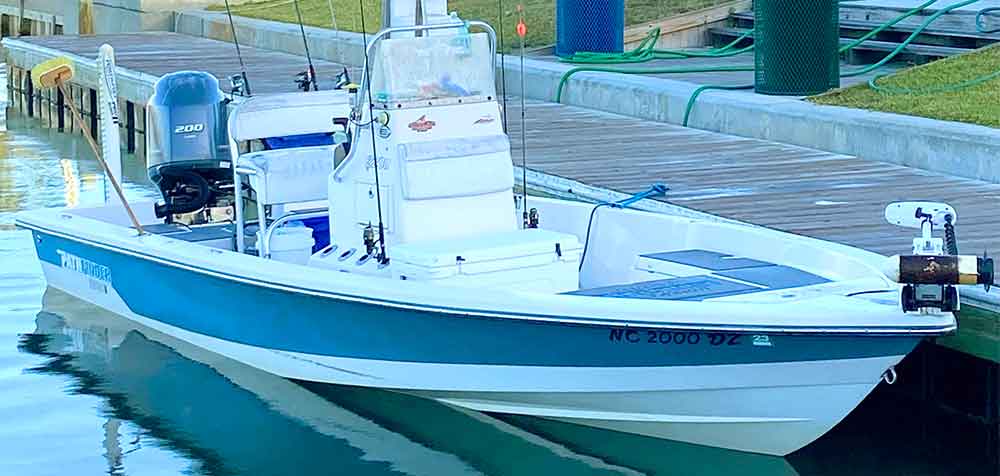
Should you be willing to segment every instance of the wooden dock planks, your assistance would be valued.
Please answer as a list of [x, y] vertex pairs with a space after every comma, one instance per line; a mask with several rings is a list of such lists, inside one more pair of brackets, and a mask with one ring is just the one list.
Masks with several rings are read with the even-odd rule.
[[[157, 76], [177, 71], [190, 70], [206, 71], [220, 79], [221, 86], [225, 91], [229, 90], [228, 78], [241, 72], [233, 43], [166, 32], [150, 32], [89, 36], [55, 36], [23, 37], [19, 39], [36, 45], [96, 60], [98, 48], [106, 42], [115, 49], [117, 67]], [[249, 47], [240, 47], [253, 94], [289, 92], [298, 90], [294, 80], [297, 74], [307, 69], [306, 57]], [[332, 62], [313, 59], [321, 87], [332, 82], [335, 75], [342, 71], [343, 66]]]

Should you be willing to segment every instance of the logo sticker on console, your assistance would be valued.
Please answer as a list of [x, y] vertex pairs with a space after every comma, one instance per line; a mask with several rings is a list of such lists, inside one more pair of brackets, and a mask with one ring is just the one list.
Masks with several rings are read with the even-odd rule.
[[425, 114], [423, 115], [415, 121], [408, 124], [409, 128], [414, 131], [420, 133], [429, 131], [435, 127], [436, 122], [427, 119]]

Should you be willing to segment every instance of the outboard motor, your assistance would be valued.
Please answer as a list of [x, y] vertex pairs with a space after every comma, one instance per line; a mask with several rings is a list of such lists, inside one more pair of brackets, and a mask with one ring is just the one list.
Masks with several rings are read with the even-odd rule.
[[148, 175], [161, 191], [164, 201], [155, 205], [155, 215], [169, 223], [175, 222], [192, 225], [232, 220], [234, 215], [233, 179], [227, 136], [227, 105], [215, 77], [205, 72], [184, 71], [165, 75], [157, 81], [147, 107], [148, 120], [147, 127]]

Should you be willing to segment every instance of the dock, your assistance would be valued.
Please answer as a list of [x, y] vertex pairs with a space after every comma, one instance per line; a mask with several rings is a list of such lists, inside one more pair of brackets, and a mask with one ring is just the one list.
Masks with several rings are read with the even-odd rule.
[[[533, 178], [532, 186], [547, 192], [599, 200], [600, 196], [582, 192], [598, 190], [611, 194], [631, 194], [659, 181], [671, 188], [664, 201], [671, 205], [734, 220], [854, 246], [887, 255], [909, 252], [912, 233], [884, 223], [883, 207], [891, 201], [924, 199], [948, 201], [958, 209], [958, 243], [964, 253], [1000, 252], [1000, 217], [991, 206], [1000, 198], [1000, 184], [961, 178], [909, 167], [757, 139], [744, 138], [548, 102], [528, 101], [526, 105], [527, 166]], [[78, 75], [72, 89], [84, 112], [94, 111], [96, 76], [87, 70], [102, 42], [116, 47], [120, 91], [127, 115], [123, 129], [129, 151], [142, 155], [143, 108], [155, 79], [168, 72], [191, 69], [205, 70], [217, 76], [226, 91], [229, 77], [241, 70], [231, 43], [170, 33], [142, 33], [83, 37], [64, 36], [8, 38], [3, 41], [11, 70], [9, 86], [13, 108], [56, 127], [72, 129], [65, 117], [64, 99], [32, 90], [27, 72], [39, 61], [65, 54], [77, 61]], [[243, 55], [255, 95], [295, 91], [294, 75], [305, 69], [304, 57], [244, 46]], [[994, 315], [984, 314], [963, 319], [961, 333], [952, 346], [977, 356], [1000, 363], [1000, 322]], [[507, 98], [509, 136], [520, 138], [518, 100]], [[343, 70], [343, 65], [314, 59], [321, 81]], [[520, 141], [511, 143], [516, 164], [519, 160]]]

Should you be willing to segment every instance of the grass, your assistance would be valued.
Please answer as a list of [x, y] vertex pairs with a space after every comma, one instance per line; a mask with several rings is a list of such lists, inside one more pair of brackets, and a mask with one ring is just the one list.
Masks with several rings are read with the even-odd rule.
[[875, 91], [865, 84], [837, 90], [808, 99], [814, 103], [842, 106], [976, 124], [1000, 129], [1000, 78], [995, 78], [985, 83], [955, 91], [937, 92], [919, 92], [920, 88], [924, 90], [965, 81], [1000, 70], [1000, 44], [904, 70], [879, 80], [877, 84], [891, 87], [917, 89], [917, 93], [886, 93]]
[[[449, 0], [449, 10], [458, 12], [463, 19], [476, 19], [486, 21], [499, 30], [499, 11], [503, 12], [504, 46], [508, 51], [518, 44], [515, 29], [518, 19], [517, 4], [524, 5], [528, 30], [526, 37], [526, 47], [530, 48], [550, 45], [555, 43], [555, 0], [502, 0], [498, 5], [498, 0]], [[332, 2], [338, 30], [361, 32], [360, 2], [364, 3], [366, 30], [373, 33], [380, 28], [382, 0], [298, 0], [305, 24], [332, 29], [330, 6]], [[723, 0], [626, 0], [626, 25], [632, 25], [726, 2]], [[285, 22], [298, 23], [292, 0], [253, 0], [242, 2], [230, 0], [235, 15]], [[225, 10], [223, 5], [214, 5], [211, 10]]]

